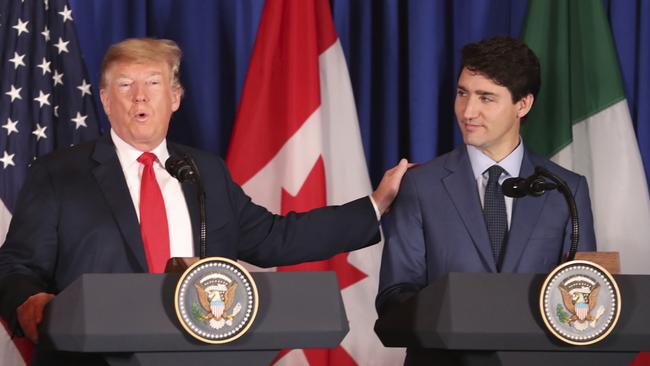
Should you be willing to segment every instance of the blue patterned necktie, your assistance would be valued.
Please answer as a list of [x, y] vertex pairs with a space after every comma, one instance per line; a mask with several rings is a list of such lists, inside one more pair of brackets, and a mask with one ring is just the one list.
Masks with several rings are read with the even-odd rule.
[[485, 190], [483, 210], [493, 254], [498, 272], [500, 269], [508, 230], [507, 221], [507, 217], [505, 201], [499, 182], [500, 175], [506, 171], [498, 165], [492, 165], [487, 171], [489, 174], [488, 182]]

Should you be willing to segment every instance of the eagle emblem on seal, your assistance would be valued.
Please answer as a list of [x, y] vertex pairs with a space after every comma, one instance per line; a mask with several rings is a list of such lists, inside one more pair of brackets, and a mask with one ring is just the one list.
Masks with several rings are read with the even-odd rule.
[[[232, 326], [232, 321], [237, 314], [241, 311], [241, 304], [235, 302], [237, 287], [237, 283], [229, 280], [223, 276], [217, 276], [221, 278], [208, 280], [205, 286], [198, 282], [194, 283], [198, 301], [198, 304], [203, 311], [202, 313], [195, 314], [199, 320], [208, 322], [211, 327], [215, 329], [220, 329], [226, 325]], [[197, 308], [195, 303], [195, 309]]]
[[[594, 328], [598, 320], [605, 311], [604, 306], [597, 307], [598, 298], [600, 290], [600, 285], [592, 278], [582, 275], [578, 275], [567, 278], [558, 285], [562, 298], [564, 309], [559, 303], [557, 306], [557, 314], [560, 321], [569, 325], [579, 331], [583, 331], [589, 327]], [[568, 315], [564, 310], [569, 312]]]

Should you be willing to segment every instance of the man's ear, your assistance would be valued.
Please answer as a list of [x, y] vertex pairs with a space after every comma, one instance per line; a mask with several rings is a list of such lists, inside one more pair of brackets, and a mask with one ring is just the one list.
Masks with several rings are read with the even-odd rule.
[[172, 112], [176, 112], [180, 106], [180, 102], [182, 97], [183, 92], [183, 88], [179, 86], [177, 87], [172, 87]]
[[517, 105], [517, 115], [520, 119], [525, 117], [529, 112], [531, 109], [534, 102], [534, 98], [533, 94], [528, 94], [522, 98], [516, 103]]
[[102, 88], [101, 90], [100, 88], [100, 99], [104, 110], [107, 116], [110, 115], [110, 99], [107, 94], [106, 90]]

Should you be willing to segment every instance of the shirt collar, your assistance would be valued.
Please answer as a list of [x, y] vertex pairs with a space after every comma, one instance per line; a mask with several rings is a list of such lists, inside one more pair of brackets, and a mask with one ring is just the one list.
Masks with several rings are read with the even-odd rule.
[[[113, 129], [110, 130], [112, 140], [116, 148], [117, 155], [122, 165], [129, 166], [137, 162], [137, 160], [143, 152], [129, 144], [117, 135]], [[156, 164], [164, 167], [164, 163], [169, 157], [169, 153], [167, 148], [166, 139], [162, 139], [164, 140], [156, 147], [149, 152], [153, 153], [157, 158]]]
[[476, 180], [491, 166], [497, 164], [505, 170], [508, 176], [515, 177], [519, 176], [519, 175], [524, 153], [523, 144], [520, 139], [518, 146], [511, 153], [498, 163], [493, 160], [476, 147], [471, 145], [466, 145], [467, 150], [474, 177]]

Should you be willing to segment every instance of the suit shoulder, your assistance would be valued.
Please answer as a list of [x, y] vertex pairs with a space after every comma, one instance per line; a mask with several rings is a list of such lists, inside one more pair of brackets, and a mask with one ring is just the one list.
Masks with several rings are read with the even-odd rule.
[[449, 159], [455, 159], [457, 152], [455, 150], [441, 155], [433, 159], [417, 165], [409, 169], [406, 174], [412, 179], [418, 180], [423, 179], [429, 180], [434, 179], [440, 179], [448, 175], [449, 171], [446, 167], [448, 163]]
[[221, 164], [225, 164], [222, 158], [212, 153], [189, 146], [181, 144], [175, 143], [169, 143], [168, 147], [170, 155], [178, 154], [181, 155], [189, 155], [196, 159], [205, 160], [214, 162], [218, 162]]
[[56, 150], [48, 154], [38, 158], [31, 165], [40, 165], [49, 168], [53, 168], [70, 166], [80, 162], [88, 161], [92, 154], [95, 148], [97, 140], [94, 140], [69, 147]]
[[556, 175], [566, 182], [569, 186], [573, 187], [578, 184], [581, 179], [586, 179], [585, 177], [577, 173], [565, 168], [545, 157], [539, 155], [529, 150], [527, 154], [530, 154], [530, 159], [535, 166], [542, 166], [552, 173]]
[[224, 160], [216, 154], [185, 145], [174, 143], [169, 143], [168, 147], [170, 155], [188, 155], [193, 158], [198, 166], [202, 176], [205, 177], [206, 175], [219, 174], [223, 175], [224, 174], [229, 175], [227, 167]]

